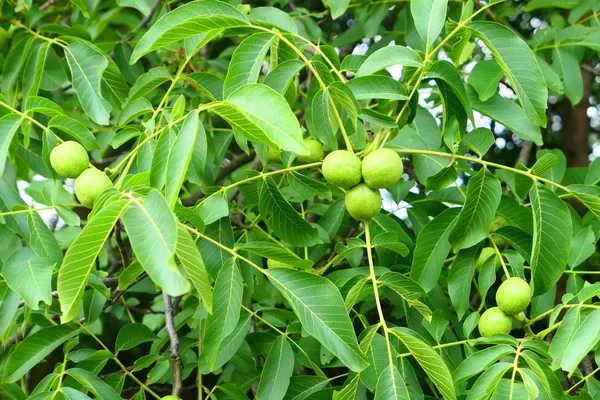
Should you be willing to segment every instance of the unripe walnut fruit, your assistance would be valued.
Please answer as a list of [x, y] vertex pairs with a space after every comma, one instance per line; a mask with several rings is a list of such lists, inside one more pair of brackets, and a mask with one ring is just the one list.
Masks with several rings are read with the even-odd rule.
[[367, 155], [362, 162], [362, 176], [365, 183], [370, 187], [376, 189], [386, 188], [391, 186], [398, 182], [402, 174], [403, 170], [402, 160], [396, 152], [390, 149], [378, 149]]
[[322, 167], [322, 172], [326, 180], [332, 184], [344, 188], [349, 188], [358, 184], [362, 178], [361, 171], [362, 165], [360, 159], [354, 154], [344, 150], [338, 150], [332, 152], [325, 157]]
[[309, 151], [309, 155], [298, 155], [297, 160], [303, 163], [313, 163], [318, 161], [324, 157], [324, 150], [322, 144], [318, 141], [312, 138], [304, 139], [304, 144], [305, 148]]
[[517, 277], [512, 277], [505, 280], [500, 286], [496, 294], [496, 302], [499, 308], [509, 315], [515, 315], [524, 311], [530, 303], [532, 296], [531, 288], [527, 282], [521, 278]]
[[345, 201], [346, 209], [352, 217], [358, 220], [368, 220], [379, 214], [382, 204], [382, 199], [379, 191], [371, 188], [365, 184], [361, 183], [346, 192]]
[[493, 307], [486, 310], [481, 316], [479, 323], [479, 331], [482, 337], [487, 337], [497, 334], [509, 334], [512, 328], [512, 318], [498, 307]]
[[103, 172], [94, 168], [89, 168], [84, 171], [81, 174], [75, 181], [74, 188], [77, 199], [85, 206], [89, 208], [92, 208], [95, 201], [105, 190], [114, 187], [109, 177]]
[[77, 178], [82, 172], [88, 168], [89, 162], [88, 154], [85, 148], [77, 142], [73, 141], [66, 141], [52, 149], [50, 156], [50, 164], [56, 173], [67, 178]]
[[182, 399], [176, 396], [171, 395], [167, 395], [167, 396], [162, 397], [162, 400], [180, 400]]

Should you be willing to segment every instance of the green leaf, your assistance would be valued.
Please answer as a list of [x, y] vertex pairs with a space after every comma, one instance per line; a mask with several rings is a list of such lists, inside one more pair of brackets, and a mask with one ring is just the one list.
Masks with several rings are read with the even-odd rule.
[[535, 295], [544, 293], [551, 289], [561, 277], [567, 263], [571, 246], [572, 230], [571, 216], [567, 207], [555, 193], [540, 183], [535, 183], [530, 192], [530, 197], [534, 220], [532, 257], [531, 261], [532, 275], [532, 285]]
[[18, 130], [21, 124], [22, 118], [17, 115], [13, 114], [9, 114], [0, 118], [0, 177], [4, 174], [5, 165], [11, 143], [15, 134]]
[[122, 7], [129, 7], [134, 8], [141, 12], [144, 15], [149, 15], [152, 7], [152, 0], [117, 0], [117, 4]]
[[292, 170], [291, 173], [287, 175], [288, 182], [294, 191], [295, 191], [306, 200], [313, 200], [315, 196], [321, 199], [332, 201], [332, 195], [331, 191], [327, 185], [317, 180]]
[[583, 97], [584, 91], [584, 86], [579, 63], [577, 59], [573, 53], [567, 49], [558, 47], [557, 47], [552, 50], [553, 69], [562, 81], [565, 95], [569, 98], [571, 104], [575, 105], [579, 103]]
[[571, 9], [578, 5], [581, 1], [577, 0], [533, 0], [529, 2], [529, 3], [525, 5], [524, 10], [528, 12], [536, 10], [542, 8], [549, 8], [554, 7], [564, 9]]
[[214, 0], [200, 0], [185, 4], [162, 16], [142, 37], [135, 48], [131, 57], [130, 64], [134, 63], [145, 54], [200, 33], [209, 31], [249, 25], [247, 18], [229, 4]]
[[377, 385], [375, 391], [375, 400], [392, 400], [410, 399], [409, 393], [405, 382], [396, 366], [392, 364], [383, 370], [378, 378]]
[[220, 345], [227, 336], [233, 332], [240, 318], [240, 311], [242, 303], [243, 285], [243, 281], [235, 258], [231, 258], [221, 267], [215, 283], [213, 299], [213, 313], [209, 315], [206, 321], [206, 328], [203, 341], [203, 350], [201, 356], [202, 360], [212, 369], [215, 363]]
[[311, 135], [323, 143], [325, 150], [336, 150], [338, 146], [336, 135], [339, 127], [337, 122], [334, 118], [330, 98], [330, 92], [327, 90], [319, 90], [312, 98], [309, 106], [306, 112], [306, 120], [307, 128]]
[[261, 400], [279, 400], [283, 399], [289, 386], [290, 378], [294, 371], [294, 354], [290, 345], [285, 336], [279, 336], [272, 345], [264, 365], [256, 395], [256, 399]]
[[385, 68], [397, 65], [401, 65], [404, 67], [420, 67], [423, 62], [420, 56], [413, 50], [403, 46], [397, 45], [392, 46], [387, 46], [377, 50], [364, 61], [358, 70], [356, 74], [357, 77], [371, 75]]
[[426, 297], [426, 293], [417, 282], [397, 272], [386, 272], [378, 278], [378, 282], [386, 286], [395, 292], [407, 302], [409, 306], [416, 308], [423, 316], [427, 320], [431, 320], [431, 311], [425, 304], [418, 300], [420, 297]]
[[574, 185], [569, 185], [568, 188], [576, 199], [586, 206], [597, 218], [600, 218], [600, 188], [596, 186], [581, 185], [578, 184]]
[[95, 396], [104, 400], [121, 400], [121, 398], [115, 389], [105, 382], [90, 372], [80, 368], [71, 368], [64, 371], [80, 384], [94, 394]]
[[467, 93], [471, 104], [474, 109], [498, 122], [499, 122], [524, 140], [529, 140], [541, 146], [543, 143], [540, 129], [530, 121], [522, 108], [513, 101], [496, 94], [484, 102], [480, 101], [474, 90], [467, 88]]
[[265, 242], [257, 242], [249, 241], [251, 242], [237, 244], [235, 248], [238, 249], [247, 251], [265, 258], [274, 260], [295, 267], [303, 269], [307, 269], [313, 267], [313, 262], [307, 259], [303, 259], [299, 257], [290, 250], [277, 244]]
[[435, 174], [427, 177], [426, 182], [426, 189], [431, 190], [438, 191], [443, 189], [456, 182], [458, 177], [458, 172], [456, 166], [453, 164], [448, 165], [450, 166], [445, 167]]
[[115, 344], [115, 354], [120, 353], [118, 352], [129, 350], [143, 343], [147, 342], [154, 341], [157, 337], [147, 326], [141, 323], [132, 323], [122, 327], [118, 332]]
[[350, 2], [350, 0], [327, 0], [327, 5], [330, 6], [332, 19], [336, 19], [343, 15], [347, 8]]
[[15, 292], [7, 288], [3, 295], [2, 300], [0, 303], [0, 339], [4, 345], [6, 342], [5, 335], [8, 329], [12, 327], [14, 317], [19, 307], [21, 297]]
[[158, 191], [152, 191], [143, 202], [137, 198], [131, 198], [131, 202], [127, 210], [123, 213], [122, 220], [130, 240], [133, 251], [138, 260], [150, 277], [163, 291], [172, 296], [179, 296], [189, 292], [190, 284], [183, 276], [175, 264], [173, 259], [177, 238], [177, 230], [176, 221], [163, 196]]
[[[427, 73], [427, 76], [443, 80], [450, 88], [462, 106], [468, 118], [472, 121], [474, 121], [472, 109], [466, 92], [464, 82], [461, 76], [455, 67], [450, 62], [443, 60], [438, 60], [431, 65]], [[429, 1], [439, 2], [443, 0], [425, 0]]]
[[532, 246], [532, 235], [514, 226], [506, 225], [495, 231], [494, 234], [503, 238], [508, 241], [513, 248], [518, 251], [521, 256], [527, 261], [529, 262], [531, 258]]
[[515, 353], [515, 349], [511, 346], [507, 344], [500, 344], [473, 353], [466, 358], [456, 369], [453, 374], [454, 382], [457, 386], [485, 370], [501, 358]]
[[253, 23], [270, 28], [275, 27], [281, 30], [296, 34], [298, 33], [298, 29], [294, 20], [288, 13], [278, 8], [267, 6], [261, 7], [253, 7], [249, 13], [248, 17]]
[[368, 99], [379, 99], [402, 100], [406, 100], [408, 99], [406, 87], [398, 81], [388, 76], [380, 75], [374, 75], [372, 76], [365, 76], [357, 77], [347, 82], [347, 84], [357, 100]]
[[479, 155], [479, 157], [483, 157], [495, 143], [495, 137], [493, 133], [490, 129], [486, 128], [477, 128], [472, 131], [467, 133], [462, 140], [462, 144], [468, 147]]
[[59, 346], [81, 332], [75, 327], [67, 325], [57, 325], [44, 328], [28, 336], [21, 342], [9, 356], [4, 369], [2, 380], [3, 384], [17, 381], [35, 366], [49, 355]]
[[60, 130], [65, 132], [69, 137], [83, 145], [86, 149], [91, 150], [100, 149], [100, 146], [96, 138], [87, 127], [77, 120], [74, 119], [65, 115], [57, 115], [48, 122], [48, 128], [57, 128]]
[[177, 136], [169, 154], [169, 158], [167, 163], [165, 196], [170, 209], [173, 210], [177, 201], [181, 187], [185, 178], [195, 145], [196, 138], [200, 130], [205, 130], [199, 120], [198, 113], [196, 110], [189, 113], [184, 121], [180, 131]]
[[267, 32], [261, 32], [252, 35], [243, 40], [236, 48], [232, 56], [224, 83], [223, 96], [226, 99], [239, 88], [246, 84], [257, 83], [260, 72], [262, 68], [264, 58], [270, 46], [275, 34]]
[[278, 65], [265, 76], [264, 84], [272, 88], [283, 95], [295, 77], [305, 65], [304, 61], [296, 60], [286, 60]]
[[472, 386], [468, 393], [467, 400], [477, 400], [489, 397], [495, 389], [505, 373], [514, 366], [512, 363], [503, 362], [499, 362], [492, 365], [482, 373]]
[[477, 63], [468, 76], [467, 83], [474, 88], [478, 95], [480, 100], [484, 102], [491, 98], [498, 91], [498, 87], [500, 80], [504, 75], [504, 73], [496, 61], [492, 59], [493, 60], [484, 60]]
[[476, 265], [480, 252], [479, 246], [473, 246], [473, 247], [465, 249], [459, 251], [451, 266], [448, 281], [448, 288], [449, 296], [456, 311], [458, 317], [460, 321], [468, 310], [471, 297], [470, 297], [472, 281], [474, 276]]
[[459, 210], [454, 208], [450, 208], [442, 212], [427, 224], [421, 231], [417, 237], [410, 277], [419, 283], [423, 289], [427, 292], [431, 291], [436, 284], [441, 272], [444, 261], [452, 247], [448, 239], [450, 233], [455, 225]]
[[576, 327], [572, 336], [564, 349], [563, 354], [561, 365], [562, 370], [568, 371], [570, 376], [576, 371], [579, 364], [586, 355], [595, 348], [600, 340], [600, 310], [596, 309], [583, 318]]
[[527, 44], [510, 29], [499, 23], [482, 21], [473, 21], [467, 25], [471, 32], [480, 39], [490, 50], [514, 89], [527, 116], [534, 124], [545, 127], [547, 122], [545, 113], [548, 94], [544, 78], [533, 53]]
[[175, 253], [199, 294], [203, 304], [209, 313], [212, 313], [212, 289], [209, 276], [206, 270], [204, 262], [200, 252], [199, 252], [195, 242], [187, 231], [183, 224], [178, 224], [177, 229], [177, 243]]
[[109, 112], [111, 108], [109, 103], [103, 98], [100, 87], [101, 77], [108, 65], [108, 62], [104, 54], [100, 53], [85, 42], [81, 41], [76, 41], [68, 45], [65, 52], [69, 67], [71, 71], [72, 81], [73, 87], [82, 106], [87, 115], [95, 122], [101, 125], [108, 125], [110, 116]]
[[222, 197], [218, 195], [215, 195], [210, 197], [198, 207], [196, 211], [199, 217], [201, 217], [205, 225], [209, 225], [220, 219], [229, 216], [229, 206], [226, 200]]
[[67, 250], [58, 273], [57, 287], [62, 311], [61, 322], [65, 323], [72, 320], [77, 314], [83, 293], [96, 259], [117, 220], [128, 204], [128, 200], [118, 200], [100, 210], [88, 223]]
[[139, 117], [154, 110], [153, 106], [147, 99], [143, 98], [138, 98], [134, 100], [129, 102], [121, 111], [118, 118], [117, 124], [122, 126], [127, 124]]
[[303, 144], [299, 123], [283, 96], [264, 84], [249, 84], [239, 88], [228, 97], [226, 101], [214, 104], [211, 109], [222, 117], [249, 140], [301, 154], [308, 154]]
[[449, 237], [449, 241], [456, 250], [458, 250], [470, 247], [482, 241], [487, 235], [493, 222], [496, 211], [499, 204], [502, 193], [501, 185], [498, 179], [485, 168], [471, 177], [468, 184], [466, 199], [456, 223]]
[[11, 255], [2, 269], [2, 274], [9, 287], [20, 295], [31, 309], [37, 310], [39, 302], [42, 301], [50, 306], [52, 302], [51, 288], [52, 278], [52, 272], [54, 265], [49, 263], [36, 254], [31, 248], [26, 247], [18, 250]]
[[176, 135], [174, 129], [168, 129], [167, 131], [162, 133], [157, 142], [152, 157], [152, 161], [150, 171], [150, 185], [158, 189], [162, 189], [165, 185], [166, 182], [167, 166], [170, 157], [171, 149], [175, 140]]
[[28, 214], [28, 224], [30, 232], [31, 232], [30, 241], [31, 248], [41, 257], [45, 259], [50, 266], [60, 265], [63, 257], [62, 251], [55, 237], [38, 213], [34, 211]]
[[440, 34], [445, 23], [448, 0], [422, 0], [420, 1], [415, 1], [410, 3], [410, 9], [416, 29], [426, 45], [426, 48], [429, 49]]
[[338, 290], [332, 282], [324, 278], [308, 273], [285, 268], [267, 270], [265, 273], [271, 282], [291, 305], [305, 330], [342, 361], [347, 367], [356, 372], [362, 371], [367, 365], [365, 358], [359, 348], [351, 322], [345, 308], [343, 300]]
[[454, 390], [454, 386], [450, 372], [443, 359], [439, 354], [420, 338], [416, 337], [414, 332], [406, 328], [396, 327], [390, 329], [390, 332], [399, 338], [412, 354], [428, 376], [433, 382], [444, 398], [452, 400], [457, 398]]
[[260, 198], [259, 207], [261, 215], [268, 227], [284, 241], [297, 246], [308, 247], [320, 243], [320, 241], [317, 230], [304, 219], [297, 212], [284, 197], [279, 190], [272, 178], [268, 178], [263, 182], [260, 194]]
[[144, 96], [156, 89], [158, 86], [173, 79], [167, 69], [163, 67], [157, 67], [151, 69], [147, 72], [139, 76], [129, 91], [128, 103], [136, 99]]
[[591, 226], [582, 229], [573, 237], [572, 244], [569, 255], [568, 264], [571, 269], [576, 267], [594, 254], [596, 249], [595, 242], [596, 244], [596, 238], [593, 230]]

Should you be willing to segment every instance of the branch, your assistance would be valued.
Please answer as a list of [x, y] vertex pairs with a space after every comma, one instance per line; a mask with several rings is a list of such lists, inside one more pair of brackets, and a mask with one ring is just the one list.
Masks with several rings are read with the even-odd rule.
[[51, 6], [59, 2], [61, 0], [49, 0], [40, 6], [39, 10], [42, 11], [46, 10], [47, 9]]
[[174, 323], [173, 310], [171, 298], [168, 294], [163, 292], [164, 307], [165, 315], [165, 328], [169, 336], [171, 347], [170, 355], [172, 371], [172, 390], [171, 394], [174, 396], [179, 396], [182, 389], [182, 370], [181, 361], [179, 353], [179, 340]]

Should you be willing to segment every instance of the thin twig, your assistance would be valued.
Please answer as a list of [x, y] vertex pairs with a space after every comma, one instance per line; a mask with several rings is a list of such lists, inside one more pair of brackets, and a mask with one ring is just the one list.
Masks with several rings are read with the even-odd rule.
[[42, 11], [46, 10], [47, 9], [53, 5], [59, 2], [61, 0], [49, 0], [40, 6], [39, 10]]
[[171, 394], [174, 396], [179, 396], [182, 389], [182, 370], [181, 361], [179, 353], [179, 341], [174, 322], [173, 313], [173, 309], [170, 296], [166, 293], [163, 292], [164, 307], [165, 315], [165, 328], [169, 336], [171, 346], [170, 355], [172, 371], [172, 390]]

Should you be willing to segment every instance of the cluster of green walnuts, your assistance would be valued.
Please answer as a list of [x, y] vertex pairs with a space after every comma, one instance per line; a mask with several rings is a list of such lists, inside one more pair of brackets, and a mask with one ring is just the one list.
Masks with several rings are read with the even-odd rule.
[[[398, 182], [403, 172], [403, 165], [400, 156], [392, 149], [380, 148], [369, 153], [362, 160], [352, 152], [345, 150], [337, 150], [330, 153], [323, 159], [322, 170], [324, 178], [330, 183], [346, 190], [345, 201], [346, 209], [352, 217], [358, 220], [369, 220], [379, 213], [382, 203], [382, 199], [379, 189], [388, 188]], [[303, 141], [310, 154], [297, 157], [298, 161], [308, 163], [320, 160], [324, 155], [323, 147], [319, 142], [313, 139], [307, 139]]]
[[76, 196], [80, 203], [89, 208], [92, 208], [95, 201], [101, 193], [113, 186], [109, 177], [103, 172], [90, 165], [88, 153], [83, 146], [77, 142], [73, 141], [65, 141], [57, 146], [51, 151], [50, 158], [50, 163], [56, 173], [67, 178], [71, 178], [75, 179], [74, 188]]
[[510, 277], [501, 284], [496, 294], [496, 299], [497, 307], [492, 307], [486, 310], [482, 315], [479, 322], [479, 331], [482, 337], [488, 337], [497, 334], [509, 334], [512, 329], [512, 316], [516, 316], [526, 310], [531, 301], [532, 293], [530, 286], [526, 281], [518, 277]]

